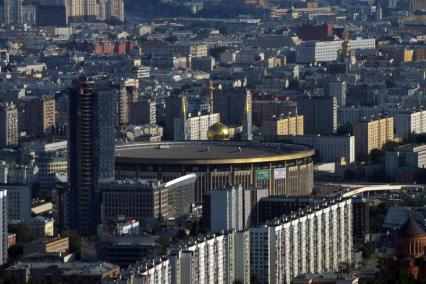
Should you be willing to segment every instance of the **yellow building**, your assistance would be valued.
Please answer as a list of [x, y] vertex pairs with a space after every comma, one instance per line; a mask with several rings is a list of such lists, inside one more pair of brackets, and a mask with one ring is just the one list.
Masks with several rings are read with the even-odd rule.
[[287, 116], [274, 117], [270, 119], [263, 122], [262, 127], [262, 133], [266, 136], [271, 136], [286, 135], [297, 136], [304, 135], [304, 119], [303, 115], [289, 115]]
[[381, 117], [383, 118], [364, 119], [354, 123], [353, 128], [355, 139], [355, 150], [357, 158], [363, 160], [367, 160], [369, 155], [373, 149], [381, 149], [386, 142], [394, 140], [394, 121], [393, 117]]

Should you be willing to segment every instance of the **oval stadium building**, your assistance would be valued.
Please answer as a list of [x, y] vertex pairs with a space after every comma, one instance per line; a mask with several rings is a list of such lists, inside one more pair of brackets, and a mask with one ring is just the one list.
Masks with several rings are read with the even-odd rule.
[[137, 143], [116, 146], [116, 178], [158, 179], [166, 182], [189, 173], [195, 173], [197, 177], [195, 192], [195, 202], [201, 202], [204, 193], [226, 185], [241, 185], [245, 188], [268, 188], [270, 196], [282, 195], [291, 196], [307, 195], [312, 193], [313, 183], [313, 160], [314, 150], [304, 146], [291, 144], [258, 142], [232, 141], [189, 141], [181, 142]]

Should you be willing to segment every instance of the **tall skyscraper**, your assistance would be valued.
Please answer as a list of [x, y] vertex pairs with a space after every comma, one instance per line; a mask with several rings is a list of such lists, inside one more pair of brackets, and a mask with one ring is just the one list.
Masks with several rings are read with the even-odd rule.
[[0, 265], [6, 263], [7, 259], [8, 238], [7, 215], [7, 190], [1, 188], [0, 193], [0, 238], [1, 236], [0, 243]]
[[82, 77], [74, 82], [70, 95], [70, 110], [69, 155], [69, 178], [70, 186], [75, 198], [75, 227], [84, 235], [93, 234], [100, 219], [99, 183], [114, 179], [114, 149], [116, 106], [116, 91], [111, 81], [103, 77]]
[[15, 105], [6, 103], [0, 106], [0, 148], [4, 148], [10, 146], [16, 146], [18, 143], [18, 112]]

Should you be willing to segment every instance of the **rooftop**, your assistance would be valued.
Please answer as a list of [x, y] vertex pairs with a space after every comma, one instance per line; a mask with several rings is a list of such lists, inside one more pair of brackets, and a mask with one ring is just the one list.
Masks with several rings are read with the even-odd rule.
[[298, 145], [279, 143], [269, 143], [226, 141], [193, 141], [189, 142], [174, 142], [152, 143], [142, 143], [128, 144], [116, 147], [116, 154], [117, 160], [125, 161], [127, 159], [131, 160], [136, 159], [146, 161], [154, 161], [157, 163], [174, 163], [178, 164], [187, 161], [195, 164], [200, 163], [214, 164], [217, 163], [235, 163], [273, 161], [281, 161], [312, 156], [314, 152], [311, 148]]

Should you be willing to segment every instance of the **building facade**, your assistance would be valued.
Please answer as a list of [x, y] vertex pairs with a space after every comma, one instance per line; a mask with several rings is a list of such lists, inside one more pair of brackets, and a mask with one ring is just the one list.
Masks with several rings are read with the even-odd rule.
[[306, 195], [311, 194], [313, 185], [313, 166], [312, 157], [315, 153], [311, 148], [299, 145], [278, 143], [227, 141], [190, 141], [184, 142], [138, 143], [118, 146], [116, 150], [116, 174], [118, 178], [143, 179], [153, 179], [168, 181], [189, 173], [197, 174], [197, 180], [195, 186], [195, 202], [201, 204], [203, 193], [228, 185], [240, 185], [244, 188], [264, 188], [268, 190], [269, 195]]
[[69, 176], [70, 187], [75, 195], [75, 216], [76, 223], [75, 225], [82, 234], [86, 234], [93, 233], [99, 223], [100, 218], [99, 183], [114, 179], [114, 149], [115, 129], [116, 107], [116, 92], [110, 80], [102, 77], [94, 77], [84, 78], [84, 77], [75, 81], [70, 94], [70, 106], [69, 110], [70, 116], [69, 139], [68, 143], [69, 147], [69, 168], [68, 172]]
[[297, 106], [299, 114], [303, 115], [304, 119], [304, 133], [309, 134], [331, 134], [336, 132], [337, 128], [337, 112], [338, 106], [336, 97], [326, 96], [316, 96], [312, 97], [302, 97], [297, 100]]
[[0, 228], [0, 264], [2, 265], [7, 262], [7, 258], [8, 252], [7, 253], [8, 245], [8, 196], [7, 198], [8, 192], [4, 189], [0, 189], [0, 221], [1, 219]]
[[355, 136], [345, 136], [305, 135], [302, 136], [283, 136], [279, 137], [280, 141], [290, 142], [293, 143], [306, 145], [311, 147], [315, 149], [317, 158], [321, 162], [334, 162], [343, 157], [347, 163], [351, 164], [351, 163], [355, 162]]
[[250, 234], [251, 272], [256, 274], [261, 282], [270, 283], [290, 283], [293, 278], [301, 274], [316, 273], [323, 273], [329, 271], [336, 271], [341, 264], [346, 263], [350, 264], [352, 260], [352, 207], [351, 200], [335, 200], [329, 204], [325, 204], [306, 209], [282, 218], [263, 226], [250, 228]]
[[366, 160], [373, 149], [380, 149], [384, 146], [386, 142], [394, 140], [394, 121], [393, 117], [383, 117], [381, 118], [363, 119], [353, 124], [353, 130], [355, 138], [355, 150], [357, 158]]
[[3, 104], [0, 108], [0, 148], [4, 148], [10, 146], [14, 146], [18, 145], [18, 112], [14, 104]]
[[280, 116], [278, 117], [274, 116], [270, 119], [264, 121], [261, 128], [262, 130], [262, 134], [268, 137], [275, 136], [286, 135], [295, 136], [304, 135], [304, 116], [297, 114], [293, 115], [288, 115]]

